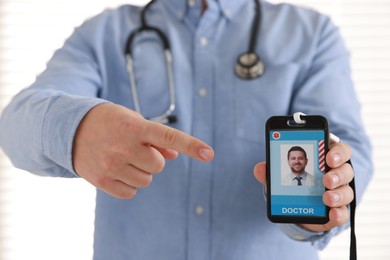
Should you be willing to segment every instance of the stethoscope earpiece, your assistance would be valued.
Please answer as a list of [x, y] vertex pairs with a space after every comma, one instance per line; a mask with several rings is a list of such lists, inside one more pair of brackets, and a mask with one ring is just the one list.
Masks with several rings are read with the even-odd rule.
[[261, 60], [257, 55], [256, 53], [242, 53], [238, 58], [235, 68], [236, 75], [243, 79], [254, 79], [263, 75], [265, 70], [265, 68], [264, 64]]

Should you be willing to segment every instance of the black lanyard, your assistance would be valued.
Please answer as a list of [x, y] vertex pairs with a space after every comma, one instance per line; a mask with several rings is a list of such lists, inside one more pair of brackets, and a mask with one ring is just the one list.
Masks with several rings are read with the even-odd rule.
[[[353, 191], [354, 198], [352, 202], [350, 204], [350, 260], [356, 260], [357, 258], [357, 249], [356, 242], [355, 225], [355, 221], [356, 201], [356, 194], [355, 177], [349, 184]], [[353, 169], [353, 167], [351, 162], [350, 160], [346, 163], [349, 163]]]

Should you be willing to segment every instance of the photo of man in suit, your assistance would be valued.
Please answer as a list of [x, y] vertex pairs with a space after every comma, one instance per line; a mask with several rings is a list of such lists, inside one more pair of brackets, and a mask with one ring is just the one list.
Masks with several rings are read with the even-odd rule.
[[288, 164], [291, 170], [288, 174], [284, 173], [281, 179], [282, 181], [282, 185], [295, 186], [310, 186], [314, 185], [314, 176], [306, 171], [306, 167], [308, 163], [308, 160], [306, 152], [301, 146], [293, 146], [288, 150], [287, 157]]

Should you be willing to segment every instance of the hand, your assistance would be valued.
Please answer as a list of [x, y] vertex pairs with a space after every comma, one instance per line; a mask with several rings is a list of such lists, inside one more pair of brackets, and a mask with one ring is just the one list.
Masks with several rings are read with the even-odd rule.
[[[340, 143], [331, 144], [331, 148], [326, 157], [326, 161], [331, 170], [326, 173], [323, 178], [323, 183], [328, 190], [323, 194], [323, 200], [326, 205], [330, 207], [329, 218], [329, 222], [323, 225], [303, 224], [301, 226], [311, 231], [322, 232], [344, 224], [349, 220], [349, 211], [347, 207], [352, 201], [354, 198], [352, 188], [348, 185], [354, 177], [354, 173], [350, 164], [346, 163], [350, 158], [352, 153], [348, 145]], [[265, 186], [266, 186], [266, 162], [261, 162], [256, 165], [254, 169], [254, 174], [257, 180]]]
[[199, 140], [185, 133], [170, 127], [144, 119], [141, 115], [122, 106], [111, 104], [101, 104], [91, 109], [85, 116], [78, 127], [73, 144], [73, 167], [77, 174], [98, 188], [117, 198], [131, 198], [135, 196], [137, 189], [146, 187], [152, 182], [153, 174], [161, 172], [164, 168], [166, 159], [176, 159], [179, 152], [204, 162], [212, 160], [214, 153], [211, 147]]

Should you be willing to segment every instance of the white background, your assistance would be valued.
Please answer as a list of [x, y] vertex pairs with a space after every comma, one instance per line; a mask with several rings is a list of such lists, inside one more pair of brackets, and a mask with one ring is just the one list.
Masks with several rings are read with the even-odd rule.
[[[388, 132], [390, 125], [390, 108], [388, 104], [390, 97], [390, 0], [330, 0], [326, 1], [292, 0], [286, 2], [302, 4], [310, 6], [330, 15], [341, 30], [351, 51], [353, 74], [359, 97], [363, 105], [362, 113], [374, 147], [375, 177], [371, 183], [357, 214], [357, 231], [360, 260], [381, 260], [390, 259], [390, 241], [388, 237], [390, 221], [390, 198], [388, 188], [390, 182], [389, 163], [390, 138]], [[94, 190], [90, 185], [80, 180], [45, 178], [37, 177], [11, 167], [8, 160], [0, 151], [0, 260], [38, 259], [47, 260], [91, 259], [92, 253]], [[135, 3], [141, 1], [106, 0], [0, 0], [0, 111], [15, 93], [32, 82], [37, 74], [43, 70], [53, 51], [61, 46], [64, 40], [82, 21], [109, 6], [115, 6], [121, 3]], [[331, 242], [321, 254], [321, 259], [348, 259], [349, 232], [345, 232]]]

